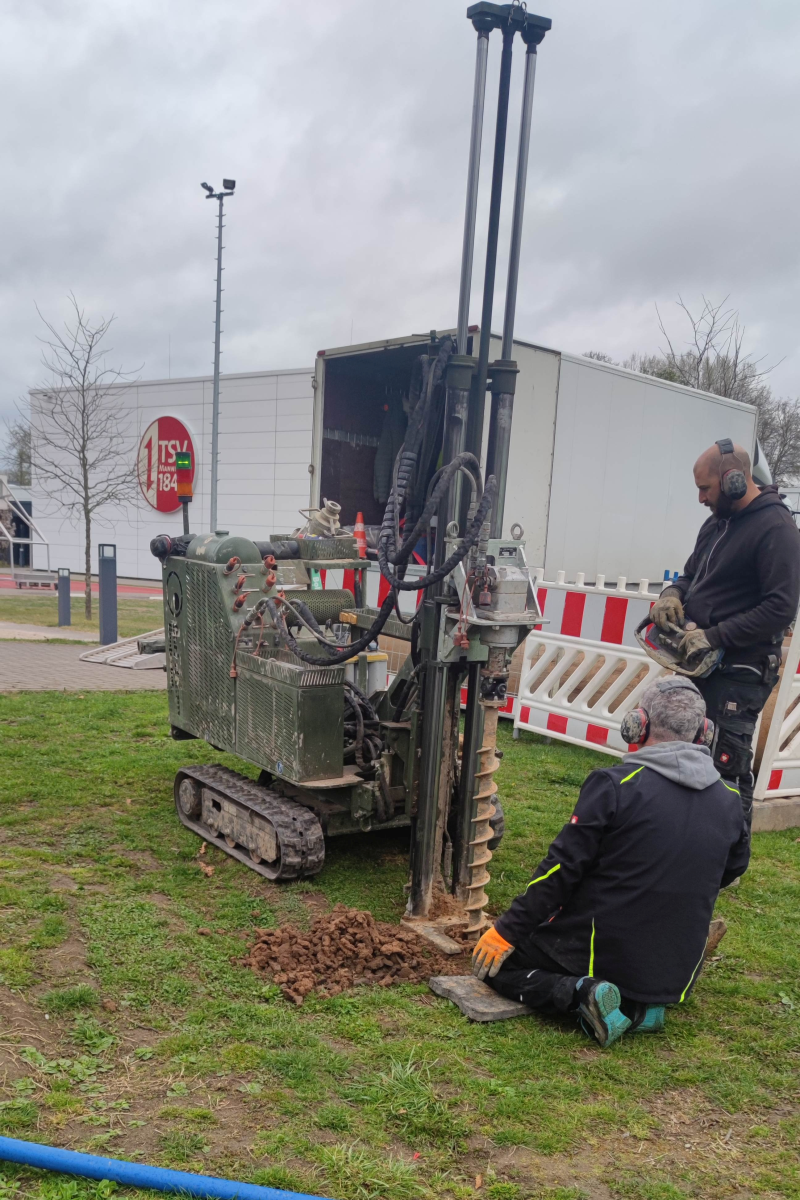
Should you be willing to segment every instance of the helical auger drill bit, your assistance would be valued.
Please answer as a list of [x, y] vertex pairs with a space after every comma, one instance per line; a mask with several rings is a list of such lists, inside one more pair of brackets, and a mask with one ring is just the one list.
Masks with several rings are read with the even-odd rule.
[[489, 899], [484, 890], [491, 877], [486, 867], [492, 857], [492, 851], [488, 849], [488, 843], [494, 835], [489, 821], [495, 812], [494, 797], [498, 791], [494, 776], [500, 764], [495, 754], [499, 709], [501, 701], [480, 701], [484, 711], [483, 737], [481, 746], [478, 751], [478, 768], [475, 774], [475, 815], [472, 822], [472, 836], [470, 843], [472, 854], [469, 869], [470, 881], [467, 887], [467, 899], [465, 907], [468, 915], [467, 934], [478, 936], [489, 923], [484, 911]]

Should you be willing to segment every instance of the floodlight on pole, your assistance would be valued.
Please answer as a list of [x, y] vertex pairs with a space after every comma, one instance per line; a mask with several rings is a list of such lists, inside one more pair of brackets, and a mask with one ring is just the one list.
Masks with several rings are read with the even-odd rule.
[[206, 199], [218, 199], [218, 232], [215, 323], [213, 392], [212, 404], [211, 471], [210, 500], [210, 527], [213, 532], [217, 526], [217, 520], [219, 413], [220, 350], [221, 291], [223, 208], [224, 198], [234, 194], [235, 180], [223, 179], [223, 190], [216, 192], [212, 186], [205, 182], [200, 185], [206, 192]]

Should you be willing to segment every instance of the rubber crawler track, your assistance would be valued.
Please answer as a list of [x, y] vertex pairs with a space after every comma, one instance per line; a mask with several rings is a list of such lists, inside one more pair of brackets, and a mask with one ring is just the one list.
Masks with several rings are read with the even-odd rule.
[[[317, 874], [323, 867], [325, 852], [323, 831], [314, 813], [298, 802], [280, 795], [225, 767], [209, 765], [183, 768], [177, 774], [174, 785], [176, 811], [183, 824], [210, 843], [270, 880], [293, 879]], [[186, 816], [179, 803], [179, 788], [183, 779], [190, 779], [211, 790], [243, 810], [253, 812], [267, 819], [273, 825], [280, 847], [280, 856], [277, 864], [255, 863], [246, 850], [229, 846], [223, 837], [213, 831], [201, 821]]]

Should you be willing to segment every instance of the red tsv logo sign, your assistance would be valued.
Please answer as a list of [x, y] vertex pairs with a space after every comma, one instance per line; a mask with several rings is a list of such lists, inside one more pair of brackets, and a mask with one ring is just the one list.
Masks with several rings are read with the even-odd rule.
[[174, 417], [164, 416], [151, 423], [141, 439], [138, 455], [138, 478], [143, 495], [149, 504], [158, 511], [168, 513], [177, 511], [181, 506], [177, 491], [177, 479], [175, 456], [177, 451], [189, 451], [192, 456], [192, 478], [194, 479], [196, 467], [195, 451], [190, 433], [181, 421]]

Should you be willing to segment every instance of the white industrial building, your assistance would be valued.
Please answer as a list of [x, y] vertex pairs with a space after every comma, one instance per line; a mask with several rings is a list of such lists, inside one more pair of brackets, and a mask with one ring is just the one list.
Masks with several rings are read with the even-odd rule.
[[[699, 453], [718, 438], [730, 437], [755, 455], [757, 413], [753, 407], [590, 359], [514, 340], [514, 357], [519, 365], [505, 509], [505, 532], [517, 521], [524, 529], [528, 562], [553, 580], [562, 569], [570, 580], [576, 577], [657, 581], [682, 566], [706, 512], [698, 504], [691, 469]], [[381, 521], [393, 458], [405, 430], [404, 404], [414, 362], [425, 349], [427, 334], [320, 351], [313, 367], [222, 376], [220, 396], [218, 527], [259, 540], [291, 532], [304, 521], [299, 512], [326, 497], [342, 503], [342, 524], [352, 524], [359, 510], [373, 526]], [[129, 467], [138, 462], [141, 485], [133, 502], [99, 512], [93, 532], [93, 569], [99, 542], [116, 542], [119, 575], [157, 579], [160, 568], [148, 549], [153, 535], [183, 531], [171, 457], [190, 440], [196, 457], [195, 497], [190, 507], [191, 530], [204, 533], [209, 527], [212, 378], [204, 377], [120, 385], [113, 392]], [[50, 565], [83, 571], [82, 527], [65, 518], [43, 480], [33, 475], [33, 516], [50, 545]], [[162, 482], [168, 513], [154, 509]], [[500, 357], [500, 341], [492, 337], [491, 358]], [[34, 548], [34, 566], [45, 566], [41, 551]], [[33, 392], [31, 405], [42, 405], [44, 397]]]
[[[219, 447], [218, 526], [255, 538], [297, 527], [302, 522], [297, 510], [309, 503], [309, 461], [313, 414], [313, 368], [245, 373], [222, 376]], [[205, 532], [209, 525], [209, 510], [212, 377], [199, 377], [121, 384], [113, 390], [113, 402], [119, 406], [121, 433], [132, 465], [144, 434], [159, 417], [177, 418], [190, 433], [195, 453], [194, 498], [190, 507], [191, 529]], [[161, 567], [149, 552], [149, 541], [158, 533], [181, 533], [183, 519], [180, 509], [169, 514], [155, 510], [140, 493], [129, 505], [98, 511], [93, 530], [93, 571], [96, 567], [97, 542], [116, 543], [118, 575], [158, 579]], [[36, 522], [50, 545], [50, 564], [82, 573], [84, 560], [82, 524], [65, 516], [51, 487], [34, 473], [31, 491]], [[42, 549], [34, 546], [34, 566], [45, 567]], [[31, 406], [43, 403], [39, 393], [32, 392]]]

